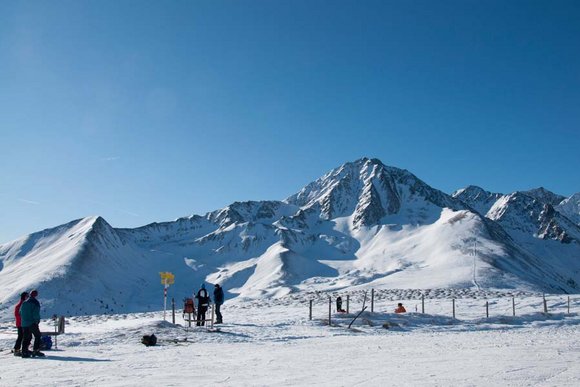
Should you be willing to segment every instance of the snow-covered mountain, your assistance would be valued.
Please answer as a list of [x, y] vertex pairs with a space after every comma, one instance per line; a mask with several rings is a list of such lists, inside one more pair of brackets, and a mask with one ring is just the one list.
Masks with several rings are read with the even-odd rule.
[[458, 199], [467, 204], [481, 215], [485, 215], [504, 194], [498, 193], [491, 193], [479, 187], [471, 185], [463, 189], [458, 190], [452, 194], [453, 197]]
[[163, 292], [158, 272], [172, 271], [177, 279], [168, 291], [179, 303], [204, 281], [222, 284], [229, 297], [281, 296], [298, 290], [323, 291], [365, 287], [386, 288], [488, 288], [538, 290], [565, 292], [577, 290], [580, 282], [580, 236], [578, 226], [541, 199], [525, 193], [511, 195], [491, 194], [478, 187], [469, 187], [450, 196], [429, 186], [408, 171], [383, 165], [379, 160], [363, 158], [336, 168], [283, 201], [236, 202], [225, 208], [201, 216], [194, 215], [171, 222], [155, 223], [134, 229], [115, 229], [100, 217], [90, 217], [40, 232], [0, 246], [0, 316], [6, 315], [16, 295], [25, 289], [39, 288], [47, 313], [78, 314], [159, 309]]
[[573, 240], [580, 242], [580, 229], [574, 221], [580, 200], [580, 193], [568, 198], [553, 193], [542, 188], [508, 194], [491, 193], [478, 187], [471, 186], [457, 191], [452, 196], [468, 205], [479, 213], [500, 224], [513, 237], [523, 235], [529, 237], [558, 240], [564, 243], [569, 243]]
[[549, 204], [553, 206], [556, 206], [566, 199], [566, 197], [552, 192], [548, 190], [543, 187], [532, 189], [527, 191], [523, 191], [522, 193], [535, 199], [543, 203]]

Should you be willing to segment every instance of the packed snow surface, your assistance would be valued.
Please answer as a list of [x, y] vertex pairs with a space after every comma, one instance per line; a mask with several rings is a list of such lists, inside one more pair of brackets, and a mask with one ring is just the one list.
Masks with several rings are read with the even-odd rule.
[[[15, 340], [15, 329], [10, 322], [0, 324], [1, 386], [179, 386], [202, 385], [261, 386], [300, 386], [313, 385], [336, 386], [580, 386], [580, 295], [571, 296], [568, 311], [568, 296], [549, 296], [546, 300], [547, 314], [540, 294], [494, 294], [463, 290], [459, 292], [441, 289], [427, 294], [455, 297], [455, 319], [452, 298], [426, 298], [422, 304], [419, 292], [401, 291], [377, 293], [371, 313], [370, 292], [367, 292], [366, 309], [348, 329], [349, 324], [362, 308], [362, 291], [349, 295], [349, 313], [337, 313], [334, 304], [336, 294], [302, 293], [276, 299], [244, 301], [240, 298], [226, 302], [222, 309], [225, 323], [214, 328], [198, 327], [189, 328], [178, 311], [174, 325], [169, 314], [164, 322], [163, 311], [129, 314], [75, 316], [67, 319], [66, 333], [58, 337], [58, 349], [46, 350], [46, 358], [24, 359], [12, 356], [10, 350]], [[158, 346], [146, 347], [140, 343], [141, 337], [153, 333], [158, 337]], [[397, 315], [392, 312], [397, 302], [403, 302], [409, 313]], [[42, 320], [41, 329], [50, 330], [50, 320]], [[309, 317], [309, 299], [313, 301], [312, 321]], [[328, 295], [332, 300], [329, 327]], [[343, 293], [343, 309], [347, 298]], [[487, 301], [489, 318], [485, 315]]]

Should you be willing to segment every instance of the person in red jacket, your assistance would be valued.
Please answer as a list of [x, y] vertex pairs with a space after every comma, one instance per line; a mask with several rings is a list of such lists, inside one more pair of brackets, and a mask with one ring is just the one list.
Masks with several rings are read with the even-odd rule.
[[406, 309], [404, 307], [402, 303], [398, 303], [398, 307], [395, 309], [395, 313], [406, 313]]
[[15, 307], [14, 312], [16, 322], [17, 332], [17, 338], [14, 347], [13, 352], [15, 356], [21, 356], [21, 347], [23, 339], [23, 330], [21, 324], [20, 309], [24, 301], [26, 301], [29, 295], [26, 291], [20, 294], [20, 300]]

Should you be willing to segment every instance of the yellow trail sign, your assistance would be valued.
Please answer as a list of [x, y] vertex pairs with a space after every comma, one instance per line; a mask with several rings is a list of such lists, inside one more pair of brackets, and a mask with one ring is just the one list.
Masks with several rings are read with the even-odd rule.
[[165, 285], [169, 285], [174, 284], [174, 276], [172, 273], [168, 272], [160, 272], [161, 280], [161, 284]]

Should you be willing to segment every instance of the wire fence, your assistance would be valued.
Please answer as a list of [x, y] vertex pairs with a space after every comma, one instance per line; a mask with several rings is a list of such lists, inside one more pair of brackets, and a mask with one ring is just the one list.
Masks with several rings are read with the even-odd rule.
[[[376, 313], [394, 313], [398, 303], [402, 303], [408, 313], [418, 313], [450, 317], [459, 320], [468, 320], [489, 319], [497, 317], [515, 317], [528, 315], [536, 313], [553, 314], [575, 314], [580, 310], [580, 295], [544, 294], [519, 292], [515, 293], [487, 292], [476, 291], [469, 293], [463, 293], [449, 294], [449, 298], [442, 294], [423, 294], [412, 292], [400, 292], [378, 291], [371, 289], [366, 291], [366, 300], [365, 291], [349, 292], [317, 293], [308, 295], [308, 319], [331, 319], [335, 313], [342, 313], [355, 314], [361, 311], [363, 307], [363, 301], [367, 312]], [[337, 297], [341, 298], [341, 305], [337, 304]]]

